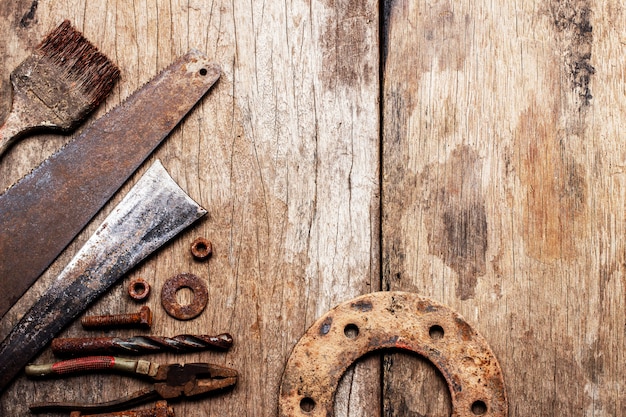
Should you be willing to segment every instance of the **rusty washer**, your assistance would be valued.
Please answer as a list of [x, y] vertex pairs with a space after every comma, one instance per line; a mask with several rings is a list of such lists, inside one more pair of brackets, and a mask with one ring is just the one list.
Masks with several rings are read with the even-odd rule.
[[191, 246], [191, 250], [192, 254], [196, 259], [200, 260], [204, 260], [212, 255], [212, 243], [208, 240], [202, 237], [197, 237], [199, 238], [195, 239]]
[[[208, 291], [205, 282], [194, 274], [188, 273], [182, 273], [167, 280], [164, 285], [161, 292], [161, 298], [162, 306], [170, 316], [180, 320], [188, 320], [197, 317], [203, 311], [207, 304], [208, 300]], [[190, 304], [183, 306], [177, 301], [176, 294], [181, 288], [189, 288], [193, 293], [193, 299]]]
[[508, 413], [508, 405], [502, 373], [497, 360], [483, 337], [476, 333], [465, 320], [451, 309], [412, 293], [402, 292], [376, 292], [359, 297], [341, 304], [325, 314], [307, 331], [294, 348], [283, 373], [279, 398], [279, 417], [330, 417], [334, 415], [334, 394], [341, 377], [353, 362], [367, 353], [382, 349], [400, 349], [414, 352], [431, 361], [445, 377], [451, 395], [452, 415], [459, 417], [472, 417], [476, 416], [505, 417]]
[[129, 285], [128, 290], [129, 296], [133, 299], [139, 301], [143, 300], [147, 298], [150, 292], [150, 285], [145, 280], [141, 278], [137, 278], [132, 280]]

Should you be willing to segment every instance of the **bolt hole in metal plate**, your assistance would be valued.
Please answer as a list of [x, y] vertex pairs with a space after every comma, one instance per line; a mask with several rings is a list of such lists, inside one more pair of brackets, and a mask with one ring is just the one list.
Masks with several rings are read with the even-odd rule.
[[433, 363], [443, 375], [449, 388], [452, 405], [452, 417], [492, 416], [503, 417], [508, 415], [508, 407], [503, 376], [498, 362], [485, 340], [459, 315], [449, 308], [412, 293], [402, 292], [376, 292], [359, 297], [339, 305], [317, 320], [295, 346], [284, 370], [279, 397], [279, 417], [330, 417], [334, 415], [334, 396], [341, 377], [352, 363], [367, 353], [383, 349], [397, 349], [415, 352]]
[[[208, 302], [208, 291], [205, 282], [196, 275], [188, 273], [184, 273], [175, 276], [167, 280], [163, 286], [161, 293], [161, 302], [163, 307], [170, 316], [180, 320], [188, 320], [197, 317], [205, 308]], [[183, 305], [178, 301], [177, 293], [184, 289], [189, 289], [193, 293], [190, 303]]]

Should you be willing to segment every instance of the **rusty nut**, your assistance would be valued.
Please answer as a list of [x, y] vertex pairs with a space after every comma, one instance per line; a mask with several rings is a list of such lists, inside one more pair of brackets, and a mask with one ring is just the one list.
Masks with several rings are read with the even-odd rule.
[[191, 252], [194, 257], [199, 260], [204, 260], [208, 258], [212, 255], [212, 242], [202, 237], [197, 237], [199, 238], [195, 239], [191, 246]]
[[137, 278], [132, 280], [129, 285], [128, 290], [129, 296], [133, 299], [139, 301], [143, 300], [147, 298], [150, 292], [150, 285], [145, 280], [141, 278]]

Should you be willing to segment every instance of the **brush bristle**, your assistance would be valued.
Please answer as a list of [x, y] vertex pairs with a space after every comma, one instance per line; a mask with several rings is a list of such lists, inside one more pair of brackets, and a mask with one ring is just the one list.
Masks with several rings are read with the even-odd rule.
[[70, 21], [66, 20], [47, 36], [37, 49], [46, 60], [59, 68], [66, 78], [74, 85], [81, 90], [91, 103], [94, 108], [107, 96], [119, 77], [120, 71], [115, 65], [78, 31], [72, 27]]

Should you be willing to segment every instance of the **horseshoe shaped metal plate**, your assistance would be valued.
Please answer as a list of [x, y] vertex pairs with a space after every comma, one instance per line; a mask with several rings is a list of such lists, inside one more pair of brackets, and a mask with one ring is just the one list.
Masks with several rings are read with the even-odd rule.
[[412, 351], [424, 357], [434, 364], [444, 376], [450, 392], [453, 417], [471, 417], [480, 416], [503, 417], [508, 415], [508, 406], [504, 382], [499, 363], [486, 342], [463, 318], [448, 307], [407, 292], [377, 292], [364, 295], [339, 305], [317, 320], [295, 346], [284, 370], [279, 397], [279, 417], [334, 417], [334, 395], [340, 379], [350, 365], [364, 354], [381, 349], [396, 349]]

